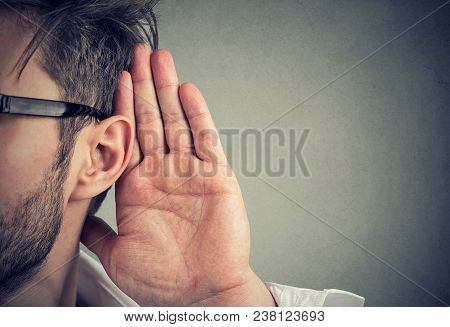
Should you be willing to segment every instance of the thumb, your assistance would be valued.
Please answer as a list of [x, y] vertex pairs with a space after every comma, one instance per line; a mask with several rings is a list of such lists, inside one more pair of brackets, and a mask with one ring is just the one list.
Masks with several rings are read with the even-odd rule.
[[95, 253], [102, 263], [108, 262], [109, 251], [111, 243], [114, 241], [117, 236], [116, 232], [105, 222], [101, 219], [95, 216], [88, 216], [85, 221], [82, 232], [81, 237], [81, 242], [90, 250]]

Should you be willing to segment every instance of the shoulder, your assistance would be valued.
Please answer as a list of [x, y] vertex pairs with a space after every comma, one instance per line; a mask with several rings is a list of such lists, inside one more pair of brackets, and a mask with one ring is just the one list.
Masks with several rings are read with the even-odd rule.
[[[139, 305], [119, 289], [111, 280], [100, 263], [85, 252], [81, 252], [79, 258], [79, 268], [78, 287], [77, 294], [80, 302], [87, 306], [103, 307], [124, 306], [137, 306]], [[315, 290], [311, 289], [294, 287], [271, 282], [265, 282], [265, 284], [273, 296], [279, 307], [320, 307], [324, 306], [355, 307], [363, 306], [365, 301], [364, 297], [345, 291], [334, 289]]]

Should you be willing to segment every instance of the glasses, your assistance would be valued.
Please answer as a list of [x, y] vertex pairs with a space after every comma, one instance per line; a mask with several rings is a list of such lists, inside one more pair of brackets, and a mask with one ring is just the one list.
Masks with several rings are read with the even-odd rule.
[[90, 116], [102, 120], [108, 117], [107, 115], [95, 108], [86, 105], [74, 103], [59, 101], [23, 97], [0, 94], [0, 113], [19, 115], [26, 115], [50, 117], [65, 117], [86, 116]]

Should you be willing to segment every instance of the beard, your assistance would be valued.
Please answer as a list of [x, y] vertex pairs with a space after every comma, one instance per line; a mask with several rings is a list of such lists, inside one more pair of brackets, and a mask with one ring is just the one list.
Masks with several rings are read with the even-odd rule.
[[63, 190], [64, 183], [67, 172], [67, 165], [62, 165], [59, 154], [58, 159], [46, 172], [40, 185], [28, 194], [22, 195], [15, 206], [0, 211], [0, 305], [2, 305], [21, 288], [27, 285], [40, 270], [44, 264], [48, 255], [54, 244], [59, 233], [62, 221], [64, 201]]

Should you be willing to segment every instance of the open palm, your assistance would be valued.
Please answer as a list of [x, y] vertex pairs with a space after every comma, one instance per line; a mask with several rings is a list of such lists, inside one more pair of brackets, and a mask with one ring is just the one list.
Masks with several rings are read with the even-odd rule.
[[149, 46], [137, 45], [134, 52], [134, 60], [129, 73], [123, 73], [115, 95], [114, 104], [116, 114], [128, 115], [136, 124], [137, 135], [134, 154], [127, 169], [116, 185], [116, 204], [118, 235], [106, 230], [94, 216], [90, 218], [84, 233], [85, 243], [97, 254], [111, 279], [126, 293], [141, 305], [192, 305], [221, 304], [220, 300], [214, 301], [241, 288], [258, 279], [249, 266], [250, 238], [248, 219], [238, 183], [227, 162], [215, 127], [204, 99], [198, 89], [191, 83], [179, 84], [172, 57], [169, 52], [162, 50], [151, 53]]

